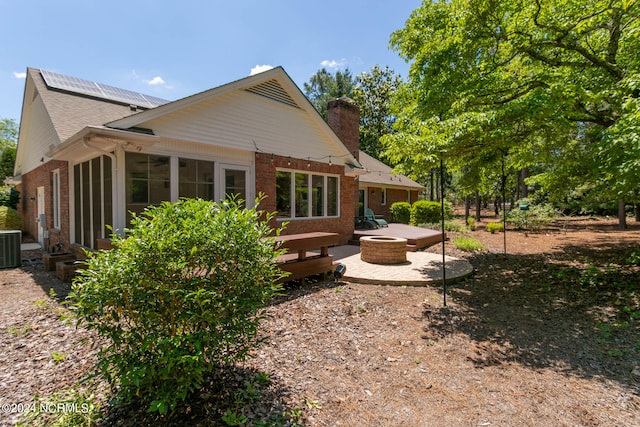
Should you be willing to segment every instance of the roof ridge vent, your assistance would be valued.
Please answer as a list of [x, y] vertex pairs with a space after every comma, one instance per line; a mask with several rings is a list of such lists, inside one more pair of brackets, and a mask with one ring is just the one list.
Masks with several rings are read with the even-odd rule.
[[246, 91], [268, 98], [274, 101], [300, 109], [300, 107], [284, 88], [280, 84], [275, 78], [245, 89]]

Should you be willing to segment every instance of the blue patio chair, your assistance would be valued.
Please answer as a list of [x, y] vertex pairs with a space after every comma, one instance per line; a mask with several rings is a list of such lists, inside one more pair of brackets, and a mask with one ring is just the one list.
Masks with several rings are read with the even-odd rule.
[[387, 222], [382, 215], [375, 215], [372, 209], [368, 208], [367, 208], [365, 212], [365, 217], [368, 221], [372, 221], [376, 223], [379, 227], [388, 227], [388, 223]]

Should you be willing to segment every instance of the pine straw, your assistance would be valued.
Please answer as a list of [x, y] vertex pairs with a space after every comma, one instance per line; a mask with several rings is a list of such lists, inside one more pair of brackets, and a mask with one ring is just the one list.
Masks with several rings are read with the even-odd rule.
[[[254, 419], [301, 408], [303, 421], [308, 426], [363, 425], [377, 426], [420, 425], [478, 426], [637, 425], [640, 418], [639, 320], [629, 314], [640, 310], [637, 292], [628, 290], [640, 281], [638, 268], [628, 268], [615, 279], [621, 283], [586, 287], [580, 285], [581, 272], [590, 265], [600, 268], [623, 259], [640, 241], [638, 225], [625, 232], [616, 231], [613, 221], [576, 221], [530, 235], [508, 231], [508, 258], [501, 261], [496, 255], [502, 253], [503, 235], [484, 232], [482, 222], [472, 236], [482, 241], [488, 251], [472, 254], [457, 251], [448, 241], [446, 254], [468, 258], [476, 270], [473, 277], [449, 287], [445, 309], [441, 287], [390, 287], [321, 281], [289, 289], [285, 297], [268, 307], [271, 318], [263, 325], [271, 343], [259, 349], [245, 368], [246, 378], [238, 371], [231, 382], [241, 386], [254, 372], [270, 373], [271, 383], [259, 398], [239, 410]], [[79, 378], [77, 370], [67, 371], [41, 355], [34, 358], [34, 348], [62, 348], [74, 362], [90, 357], [83, 345], [50, 315], [45, 319], [24, 308], [46, 294], [47, 284], [56, 281], [37, 269], [0, 270], [1, 329], [2, 349], [11, 349], [1, 360], [4, 371], [0, 387], [1, 403], [17, 403], [36, 393], [45, 394]], [[199, 395], [180, 425], [221, 425], [218, 415], [224, 402], [214, 403]], [[141, 410], [110, 411], [109, 424], [126, 425], [144, 420]], [[36, 333], [17, 335], [6, 332], [8, 325], [43, 323]], [[596, 325], [604, 322], [613, 327], [609, 338]], [[61, 340], [49, 345], [51, 335], [66, 339], [64, 348]], [[77, 338], [85, 335], [81, 330], [73, 332]]]

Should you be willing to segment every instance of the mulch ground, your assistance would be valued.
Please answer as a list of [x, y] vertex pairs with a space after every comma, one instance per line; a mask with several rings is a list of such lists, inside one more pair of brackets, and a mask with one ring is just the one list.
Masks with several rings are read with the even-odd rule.
[[[219, 416], [227, 410], [267, 424], [291, 425], [295, 422], [310, 426], [360, 425], [379, 426], [640, 426], [640, 270], [627, 262], [640, 245], [640, 225], [632, 221], [628, 230], [617, 231], [614, 220], [599, 218], [568, 218], [534, 234], [509, 230], [504, 258], [504, 235], [485, 232], [486, 219], [470, 236], [483, 242], [486, 250], [475, 253], [460, 252], [448, 240], [446, 254], [468, 259], [476, 271], [469, 279], [447, 286], [447, 304], [444, 308], [442, 287], [398, 287], [322, 281], [290, 286], [285, 295], [267, 308], [272, 317], [263, 325], [271, 343], [259, 349], [246, 366], [210, 378], [204, 390], [194, 397], [178, 421], [158, 420], [138, 408], [106, 409], [101, 425], [224, 425]], [[24, 253], [23, 268], [0, 270], [0, 405], [30, 403], [35, 395], [48, 396], [80, 381], [95, 361], [94, 337], [85, 330], [75, 328], [67, 310], [57, 302], [69, 289], [52, 274], [43, 271], [37, 254]], [[256, 383], [257, 373], [268, 373], [268, 380], [247, 397], [247, 383]], [[20, 414], [6, 411], [0, 415], [0, 425], [13, 425]], [[49, 297], [49, 288], [54, 288], [58, 298]], [[237, 404], [239, 392], [243, 392], [242, 405]], [[426, 249], [438, 253], [440, 246]]]

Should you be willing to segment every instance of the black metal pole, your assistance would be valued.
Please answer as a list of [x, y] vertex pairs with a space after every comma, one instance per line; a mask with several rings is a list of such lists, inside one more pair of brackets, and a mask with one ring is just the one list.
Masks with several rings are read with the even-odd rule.
[[504, 152], [502, 152], [502, 188], [503, 220], [503, 229], [504, 251], [504, 257], [506, 258], [507, 254], [506, 231], [507, 226], [506, 221], [506, 184], [505, 165]]
[[441, 156], [440, 163], [440, 182], [441, 204], [441, 226], [442, 232], [441, 236], [442, 240], [442, 274], [443, 296], [443, 306], [446, 307], [446, 295], [447, 291], [446, 286], [446, 276], [445, 253], [445, 219], [444, 196], [444, 177], [443, 160]]

